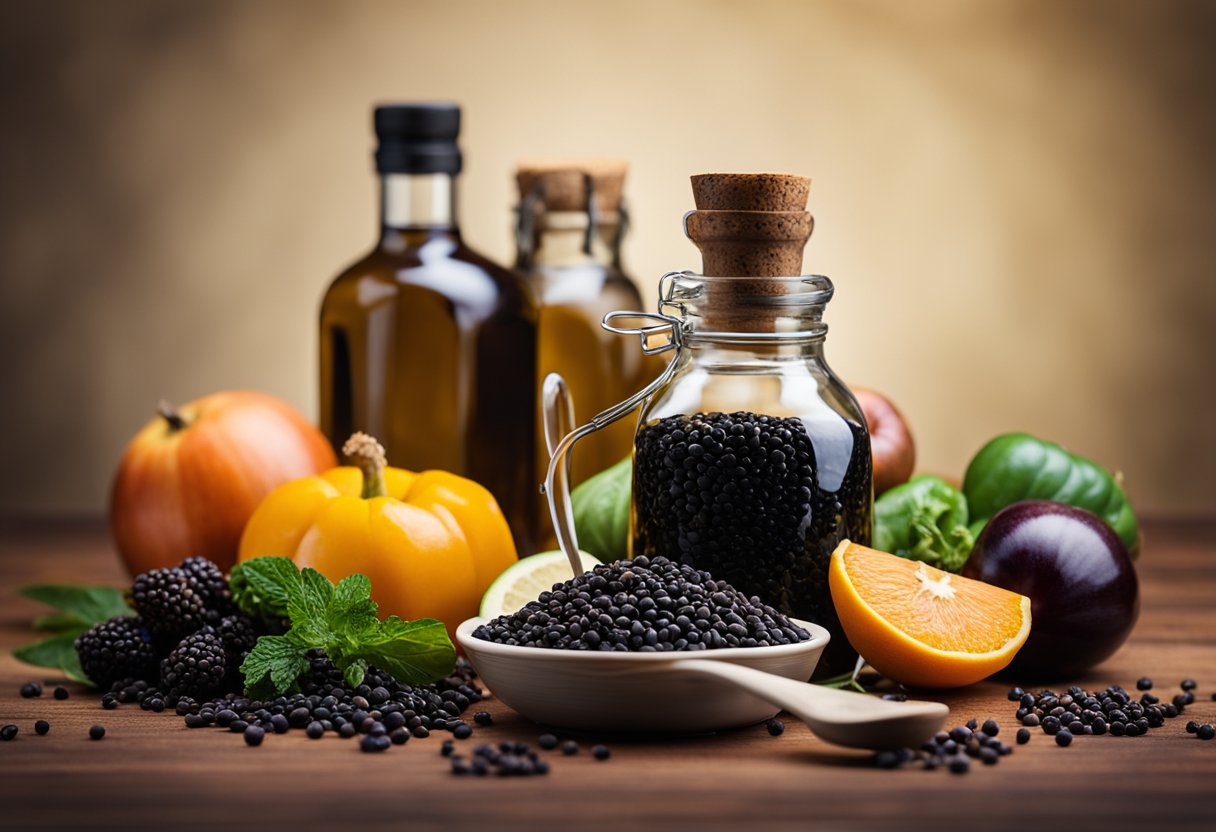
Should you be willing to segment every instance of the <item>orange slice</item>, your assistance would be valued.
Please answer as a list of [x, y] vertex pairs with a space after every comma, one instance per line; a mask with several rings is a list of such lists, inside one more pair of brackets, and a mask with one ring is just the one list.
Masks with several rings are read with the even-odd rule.
[[828, 575], [833, 602], [848, 640], [875, 670], [908, 686], [934, 688], [959, 687], [977, 682], [1006, 667], [1029, 636], [1031, 621], [1031, 599], [1016, 593], [923, 564], [844, 541], [834, 550]]

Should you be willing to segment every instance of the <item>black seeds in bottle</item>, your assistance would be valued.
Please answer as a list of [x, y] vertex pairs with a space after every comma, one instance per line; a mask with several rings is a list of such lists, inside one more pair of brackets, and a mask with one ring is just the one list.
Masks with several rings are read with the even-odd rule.
[[871, 532], [872, 495], [869, 444], [864, 426], [843, 420], [811, 437], [802, 418], [783, 418], [742, 411], [670, 416], [645, 425], [636, 436], [634, 480], [634, 553], [663, 557], [698, 568], [785, 613], [823, 625], [833, 634], [817, 669], [817, 676], [832, 675], [851, 670], [856, 658], [842, 632], [831, 601], [827, 575], [831, 552], [843, 538], [868, 545]]

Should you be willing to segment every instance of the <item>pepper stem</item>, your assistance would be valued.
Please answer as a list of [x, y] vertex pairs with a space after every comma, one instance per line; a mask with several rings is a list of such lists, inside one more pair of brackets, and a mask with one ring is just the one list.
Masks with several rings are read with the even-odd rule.
[[361, 495], [363, 499], [387, 496], [387, 490], [384, 472], [386, 465], [386, 454], [384, 448], [374, 437], [362, 432], [355, 432], [343, 445], [342, 451], [349, 461], [361, 470], [363, 477], [362, 491]]
[[162, 399], [158, 403], [156, 407], [156, 411], [159, 416], [164, 419], [168, 426], [171, 434], [184, 429], [187, 425], [186, 419], [177, 411], [177, 409], [166, 400]]

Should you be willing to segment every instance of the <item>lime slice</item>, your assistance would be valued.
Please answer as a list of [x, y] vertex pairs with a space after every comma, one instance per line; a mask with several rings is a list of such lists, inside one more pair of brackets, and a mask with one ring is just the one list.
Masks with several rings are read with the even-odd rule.
[[[551, 589], [554, 584], [569, 580], [573, 577], [568, 559], [562, 551], [549, 551], [524, 558], [507, 568], [488, 588], [483, 596], [479, 613], [482, 618], [491, 618], [515, 612], [538, 597], [540, 593]], [[580, 551], [580, 556], [585, 571], [589, 571], [601, 563], [589, 553]]]

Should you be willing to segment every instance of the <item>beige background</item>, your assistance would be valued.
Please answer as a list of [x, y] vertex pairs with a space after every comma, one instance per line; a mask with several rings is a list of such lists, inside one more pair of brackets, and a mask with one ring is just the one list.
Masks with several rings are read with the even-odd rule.
[[626, 259], [649, 297], [661, 271], [699, 265], [678, 221], [691, 204], [687, 175], [710, 170], [782, 170], [810, 174], [816, 226], [806, 265], [835, 279], [828, 357], [846, 379], [888, 391], [912, 420], [924, 467], [958, 474], [980, 444], [996, 432], [1022, 428], [1052, 438], [1124, 472], [1138, 507], [1158, 515], [1216, 510], [1216, 287], [1213, 244], [1216, 215], [1216, 3], [1140, 2], [516, 2], [121, 2], [9, 2], [0, 7], [0, 432], [4, 439], [0, 512], [98, 512], [120, 450], [162, 396], [179, 401], [220, 388], [263, 387], [316, 414], [316, 311], [328, 279], [372, 244], [376, 220], [369, 105], [378, 100], [451, 98], [467, 108], [461, 211], [467, 238], [498, 260], [510, 258], [511, 165], [517, 158], [567, 154], [619, 154], [633, 164], [628, 189], [636, 222]]

